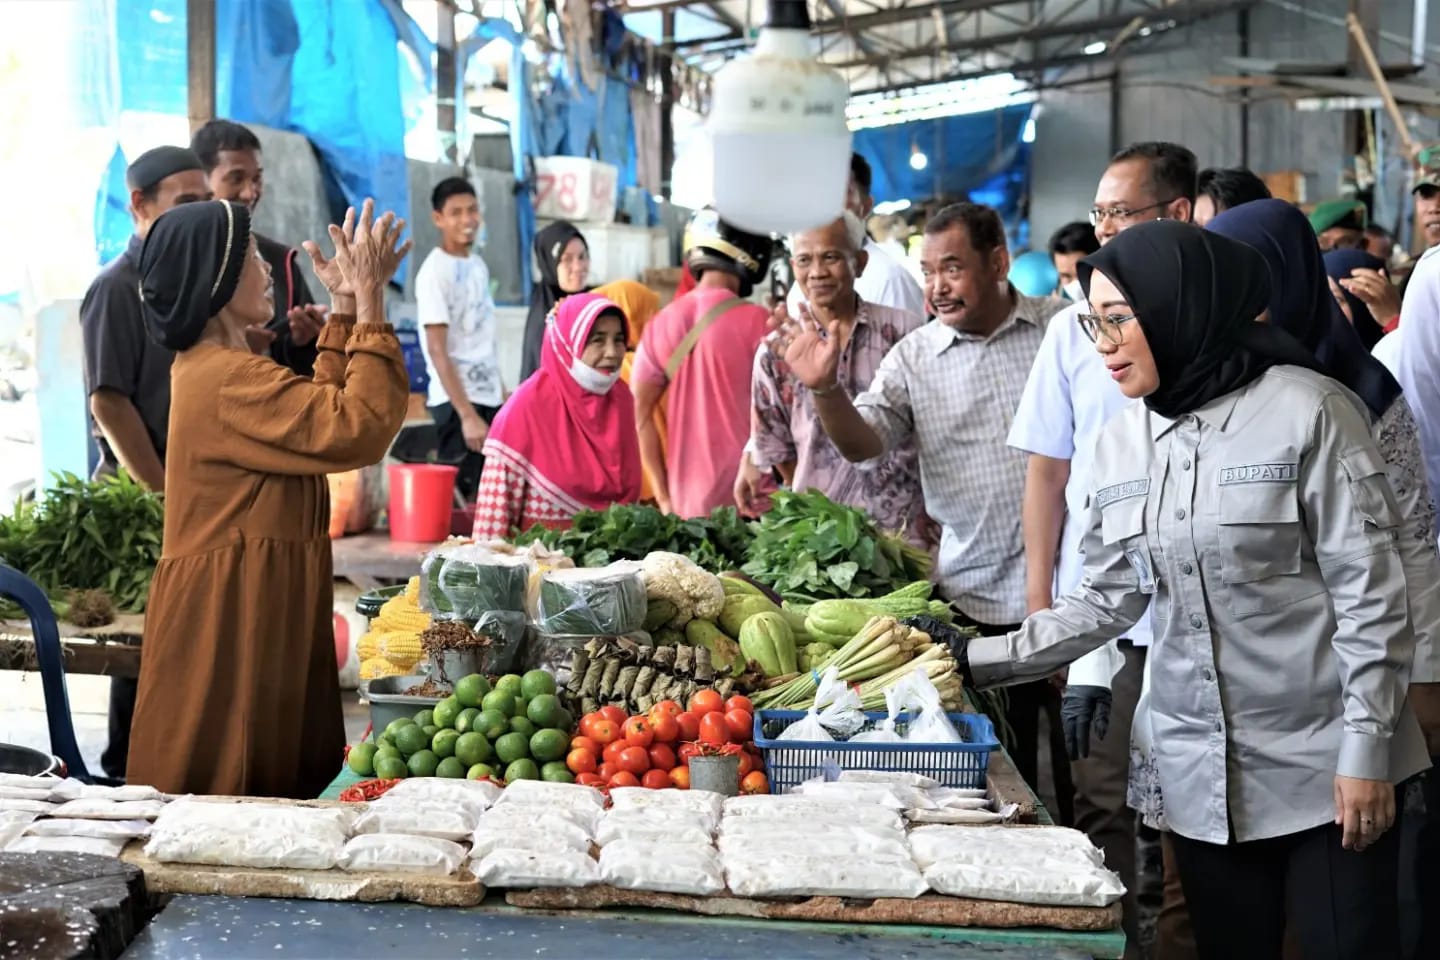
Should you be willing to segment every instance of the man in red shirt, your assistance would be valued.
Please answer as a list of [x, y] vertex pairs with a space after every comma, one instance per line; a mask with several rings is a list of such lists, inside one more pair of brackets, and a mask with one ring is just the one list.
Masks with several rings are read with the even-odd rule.
[[[636, 355], [631, 381], [642, 459], [653, 482], [654, 493], [659, 509], [688, 518], [707, 515], [716, 507], [731, 503], [737, 466], [750, 429], [750, 388], [754, 353], [767, 332], [768, 310], [745, 300], [765, 274], [772, 246], [771, 239], [742, 231], [722, 221], [712, 209], [696, 213], [686, 233], [687, 269], [695, 277], [696, 287], [660, 312], [646, 327]], [[668, 445], [662, 445], [653, 415], [663, 397], [667, 409]]]

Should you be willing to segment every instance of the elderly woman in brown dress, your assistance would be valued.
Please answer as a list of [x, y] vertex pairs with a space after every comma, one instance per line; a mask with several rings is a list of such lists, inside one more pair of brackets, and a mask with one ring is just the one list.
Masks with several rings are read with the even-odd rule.
[[140, 254], [141, 292], [150, 336], [174, 351], [164, 541], [150, 596], [127, 777], [173, 793], [313, 797], [328, 783], [341, 762], [344, 734], [332, 632], [332, 579], [326, 474], [358, 468], [381, 460], [404, 417], [409, 384], [399, 346], [384, 313], [383, 289], [411, 244], [396, 244], [404, 224], [388, 213], [374, 221], [372, 203], [329, 232], [337, 250], [329, 261], [307, 242], [317, 273], [333, 295], [330, 317], [321, 334], [313, 378], [302, 377], [247, 348], [245, 330], [272, 317], [270, 269], [259, 256], [245, 206], [216, 200], [179, 207], [159, 217]]

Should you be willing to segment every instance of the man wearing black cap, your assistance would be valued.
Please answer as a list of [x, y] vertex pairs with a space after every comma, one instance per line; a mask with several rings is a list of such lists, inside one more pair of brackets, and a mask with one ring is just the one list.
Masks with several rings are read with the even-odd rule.
[[[326, 307], [315, 305], [297, 260], [298, 250], [255, 232], [259, 254], [269, 263], [274, 286], [275, 317], [264, 329], [273, 339], [267, 349], [274, 360], [304, 376], [312, 375], [317, 351], [316, 340], [325, 320]], [[257, 136], [243, 125], [222, 119], [208, 121], [193, 134], [191, 148], [202, 164], [213, 198], [245, 204], [254, 212], [263, 194], [263, 168], [261, 164], [261, 144]], [[269, 337], [257, 329], [251, 347], [263, 346], [258, 341]]]
[[[102, 460], [96, 474], [111, 474], [121, 465], [139, 482], [158, 493], [164, 488], [164, 461], [169, 414], [171, 352], [149, 339], [144, 326], [137, 265], [143, 240], [157, 217], [174, 206], [206, 199], [208, 192], [200, 162], [189, 149], [164, 145], [141, 154], [126, 171], [135, 230], [125, 252], [105, 267], [87, 290], [81, 308], [85, 379], [93, 425]], [[109, 744], [101, 759], [103, 769], [112, 777], [123, 777], [127, 758], [130, 721], [135, 702], [136, 680], [115, 678], [110, 683]]]

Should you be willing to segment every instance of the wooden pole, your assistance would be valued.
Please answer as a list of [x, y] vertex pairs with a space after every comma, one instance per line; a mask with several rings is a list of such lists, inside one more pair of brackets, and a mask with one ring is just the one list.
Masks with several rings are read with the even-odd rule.
[[1347, 13], [1346, 21], [1347, 26], [1364, 63], [1378, 89], [1384, 105], [1402, 141], [1407, 158], [1413, 162], [1420, 152], [1420, 148], [1413, 138], [1403, 115], [1366, 35], [1365, 31], [1355, 13]]
[[216, 91], [215, 0], [186, 0], [187, 28], [187, 82], [188, 86], [187, 107], [190, 130], [192, 134], [216, 115]]
[[[675, 71], [677, 66], [672, 49], [664, 53], [661, 71], [660, 142], [662, 185], [661, 192], [664, 199], [668, 201], [672, 194], [672, 179], [675, 156], [674, 151], [673, 109], [675, 101]], [[674, 42], [675, 20], [675, 9], [662, 10], [662, 43], [668, 47]]]
[[442, 148], [442, 157], [451, 164], [458, 163], [457, 121], [458, 110], [462, 107], [457, 101], [462, 95], [457, 86], [455, 11], [449, 0], [436, 0], [437, 12], [437, 46], [436, 69], [437, 113], [437, 132]]

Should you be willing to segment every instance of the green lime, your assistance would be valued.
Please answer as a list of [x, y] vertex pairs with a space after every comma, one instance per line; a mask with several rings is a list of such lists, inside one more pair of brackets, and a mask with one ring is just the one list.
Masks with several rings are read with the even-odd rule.
[[434, 753], [442, 759], [454, 756], [457, 742], [460, 736], [456, 731], [449, 729], [444, 729], [437, 732], [432, 739], [431, 748]]
[[540, 779], [538, 768], [533, 760], [526, 758], [517, 760], [507, 765], [504, 778], [508, 783], [518, 780], [536, 780]]
[[376, 759], [383, 756], [401, 757], [399, 750], [393, 743], [387, 742], [377, 746], [375, 755]]
[[382, 749], [386, 748], [395, 749], [395, 743], [393, 738], [387, 733], [382, 733], [376, 740], [377, 749]]
[[383, 779], [396, 779], [405, 778], [409, 771], [406, 763], [399, 755], [379, 754], [374, 761], [375, 775]]
[[482, 707], [484, 711], [496, 710], [508, 717], [513, 715], [514, 696], [508, 692], [497, 689], [485, 695], [482, 701]]
[[513, 697], [521, 696], [523, 687], [522, 679], [519, 675], [513, 674], [508, 674], [499, 678], [494, 685], [494, 689], [500, 691], [508, 693]]
[[498, 710], [487, 709], [482, 711], [471, 723], [471, 730], [480, 733], [493, 742], [498, 737], [510, 731], [508, 714]]
[[562, 707], [558, 710], [553, 726], [566, 731], [573, 731], [575, 727], [573, 715], [568, 709]]
[[396, 746], [402, 755], [409, 757], [429, 747], [431, 740], [431, 736], [426, 734], [421, 727], [412, 724], [401, 729], [396, 738]]
[[474, 732], [460, 734], [454, 746], [454, 756], [467, 768], [490, 759], [494, 753], [490, 744], [481, 734]]
[[435, 775], [442, 778], [463, 779], [466, 775], [466, 768], [460, 761], [453, 757], [448, 757], [441, 760], [437, 766]]
[[422, 731], [428, 736], [433, 738], [437, 732], [439, 732], [442, 728], [434, 724], [430, 724], [421, 727]]
[[530, 755], [537, 760], [542, 762], [558, 760], [566, 755], [569, 745], [569, 737], [565, 732], [557, 729], [542, 729], [534, 733], [529, 740]]
[[511, 717], [524, 717], [528, 708], [528, 699], [521, 697], [516, 697], [513, 702], [511, 713]]
[[521, 692], [524, 697], [532, 699], [538, 695], [547, 694], [552, 695], [556, 693], [556, 685], [552, 676], [546, 671], [539, 669], [534, 669], [525, 673], [521, 679]]
[[368, 777], [374, 775], [374, 762], [377, 751], [377, 747], [373, 744], [362, 742], [351, 747], [347, 759], [347, 763], [350, 769], [357, 774]]
[[427, 709], [422, 709], [415, 714], [413, 719], [415, 724], [422, 727], [435, 724], [433, 710]]
[[574, 777], [563, 761], [552, 761], [544, 764], [540, 772], [542, 780], [553, 782], [568, 783], [574, 783]]
[[438, 727], [447, 728], [453, 728], [454, 721], [463, 708], [457, 698], [452, 695], [440, 701], [433, 710], [434, 722]]
[[494, 744], [495, 753], [500, 762], [507, 764], [528, 756], [529, 743], [526, 735], [518, 733], [507, 733], [496, 740]]
[[406, 726], [411, 726], [415, 725], [414, 721], [409, 718], [398, 718], [389, 723], [386, 728], [383, 735], [395, 739], [400, 729]]
[[541, 694], [532, 698], [527, 705], [526, 716], [539, 728], [560, 726], [558, 721], [561, 708], [558, 698], [552, 694]]
[[509, 727], [512, 732], [521, 734], [528, 738], [536, 731], [536, 726], [527, 718], [523, 716], [515, 716], [510, 719], [509, 723]]
[[424, 749], [410, 756], [407, 762], [409, 772], [412, 776], [423, 777], [435, 776], [440, 760], [432, 750]]
[[478, 763], [471, 766], [466, 773], [466, 778], [472, 780], [486, 778], [497, 778], [496, 771], [487, 763]]
[[471, 674], [463, 678], [454, 685], [454, 694], [463, 707], [479, 707], [485, 695], [491, 691], [490, 685], [484, 676], [477, 674]]
[[475, 717], [480, 714], [481, 710], [471, 707], [462, 710], [456, 718], [454, 725], [454, 729], [460, 733], [465, 733], [470, 731]]

